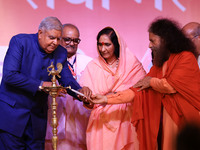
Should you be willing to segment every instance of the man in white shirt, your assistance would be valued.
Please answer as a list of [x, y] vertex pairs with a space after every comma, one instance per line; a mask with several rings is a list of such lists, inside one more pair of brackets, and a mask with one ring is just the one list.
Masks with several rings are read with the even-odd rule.
[[185, 25], [182, 29], [185, 34], [192, 40], [196, 47], [196, 49], [199, 55], [198, 60], [199, 68], [200, 66], [200, 24], [196, 22], [189, 22], [189, 23]]
[[[84, 106], [83, 108], [83, 103], [77, 100], [75, 100], [69, 95], [65, 95], [65, 97], [57, 98], [58, 106], [58, 110], [57, 114], [58, 118], [58, 135], [59, 139], [58, 146], [58, 150], [64, 150], [68, 149], [73, 150], [82, 150], [86, 149], [86, 130], [89, 117], [90, 113], [90, 110], [87, 110]], [[67, 57], [69, 69], [70, 69], [74, 78], [78, 81], [79, 81], [81, 74], [85, 68], [88, 63], [92, 60], [92, 58], [83, 54], [84, 53], [79, 50], [78, 49], [78, 45], [80, 42], [80, 34], [78, 29], [75, 25], [71, 24], [64, 24], [63, 26], [63, 30], [61, 44], [66, 49], [68, 53]], [[49, 116], [47, 128], [46, 141], [45, 149], [47, 150], [51, 149], [51, 147], [52, 127], [50, 126], [51, 118], [51, 110], [49, 110]], [[49, 100], [49, 103], [51, 103], [51, 100]]]

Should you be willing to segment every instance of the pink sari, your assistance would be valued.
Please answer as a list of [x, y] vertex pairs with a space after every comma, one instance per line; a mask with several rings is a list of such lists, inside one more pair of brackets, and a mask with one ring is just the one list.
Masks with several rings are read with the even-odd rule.
[[[124, 103], [126, 104], [104, 105], [95, 105], [91, 113], [86, 133], [87, 147], [88, 150], [114, 150], [129, 149], [133, 150], [135, 149], [139, 149], [139, 144], [137, 139], [137, 135], [134, 127], [131, 122], [132, 112], [132, 103]], [[103, 58], [100, 56], [94, 59], [88, 64], [81, 77], [80, 82], [81, 85], [88, 86], [92, 90], [94, 94], [98, 93], [102, 94], [106, 94], [114, 92], [121, 91], [127, 89], [133, 85], [139, 80], [145, 76], [145, 72], [141, 64], [138, 60], [127, 47], [123, 41], [115, 31], [118, 37], [120, 48], [120, 55], [117, 70], [113, 72], [109, 67]]]

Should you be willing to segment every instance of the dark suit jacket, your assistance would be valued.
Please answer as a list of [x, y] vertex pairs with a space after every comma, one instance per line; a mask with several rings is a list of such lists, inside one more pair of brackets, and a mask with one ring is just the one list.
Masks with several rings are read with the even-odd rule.
[[3, 68], [3, 75], [1, 84], [0, 89], [0, 129], [1, 129], [19, 137], [21, 137], [23, 133], [29, 119], [31, 119], [32, 123], [34, 138], [39, 139], [44, 139], [45, 137], [47, 117], [47, 100], [48, 95], [44, 92], [37, 90], [42, 81], [51, 81], [51, 76], [48, 76], [47, 67], [50, 66], [51, 62], [54, 62], [54, 67], [58, 63], [63, 63], [63, 69], [61, 73], [60, 72], [61, 78], [59, 81], [64, 86], [71, 85], [72, 88], [77, 89], [81, 88], [77, 82], [76, 82], [67, 66], [66, 57], [67, 59], [67, 52], [62, 46], [58, 46], [56, 50], [51, 54], [46, 54], [43, 49], [40, 48], [38, 41], [38, 34], [20, 34], [13, 37], [10, 42], [8, 50], [5, 57]]

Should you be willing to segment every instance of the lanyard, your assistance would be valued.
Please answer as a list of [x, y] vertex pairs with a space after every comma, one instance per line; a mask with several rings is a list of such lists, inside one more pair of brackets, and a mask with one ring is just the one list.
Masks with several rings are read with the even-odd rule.
[[76, 56], [72, 64], [68, 61], [66, 62], [68, 62], [68, 66], [74, 78], [77, 79], [77, 77], [73, 67], [76, 62]]

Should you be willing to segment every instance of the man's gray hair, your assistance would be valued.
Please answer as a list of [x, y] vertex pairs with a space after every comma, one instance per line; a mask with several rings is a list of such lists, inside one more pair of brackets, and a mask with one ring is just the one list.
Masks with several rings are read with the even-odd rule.
[[42, 20], [39, 26], [38, 30], [44, 30], [42, 31], [47, 30], [48, 31], [49, 30], [53, 30], [53, 29], [57, 30], [62, 31], [62, 25], [60, 21], [57, 17], [53, 17], [49, 16], [51, 17], [47, 17]]

